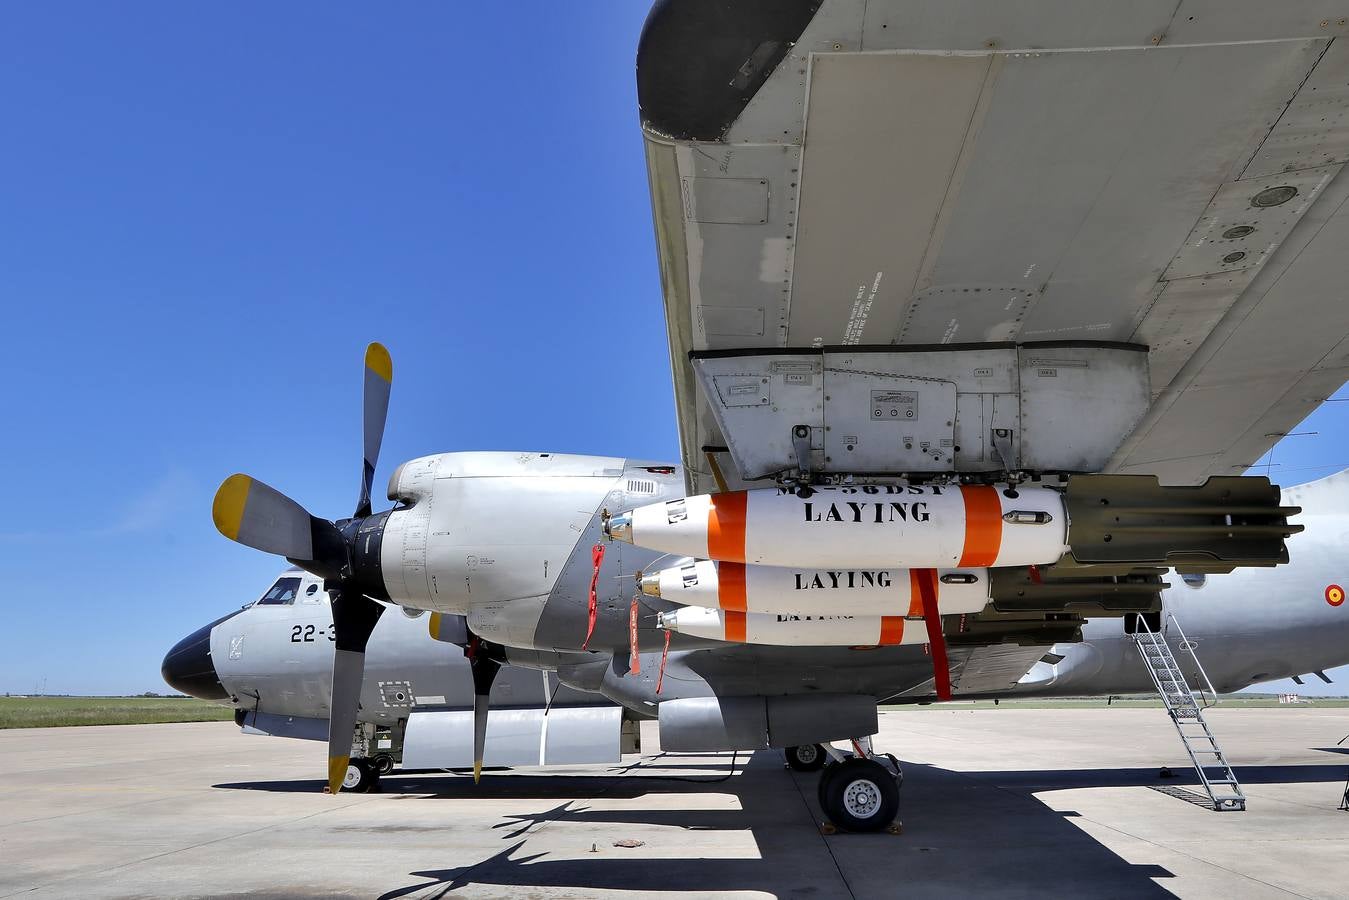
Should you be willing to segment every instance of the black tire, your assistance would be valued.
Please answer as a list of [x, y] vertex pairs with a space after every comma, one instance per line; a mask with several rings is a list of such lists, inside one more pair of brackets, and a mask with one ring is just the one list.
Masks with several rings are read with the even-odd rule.
[[784, 752], [788, 766], [797, 772], [807, 772], [816, 771], [824, 767], [825, 763], [828, 758], [827, 754], [819, 744], [808, 744], [786, 748]]
[[827, 798], [829, 794], [829, 783], [836, 772], [840, 764], [831, 760], [826, 765], [820, 773], [817, 783], [817, 800], [826, 819], [832, 820]]
[[385, 754], [381, 754], [373, 758], [372, 763], [377, 776], [389, 775], [393, 770], [395, 766], [392, 756]]
[[[817, 784], [817, 800], [826, 817], [830, 816], [826, 802], [827, 783], [840, 763], [836, 761], [826, 753], [824, 768], [821, 772]], [[854, 758], [850, 751], [842, 751], [846, 761]]]
[[340, 791], [350, 793], [367, 793], [372, 791], [378, 782], [378, 775], [373, 764], [368, 759], [351, 759]]
[[838, 827], [854, 832], [873, 832], [882, 830], [893, 822], [899, 812], [899, 791], [894, 774], [881, 764], [869, 759], [855, 758], [827, 767], [821, 777], [820, 790], [821, 805], [828, 819]]

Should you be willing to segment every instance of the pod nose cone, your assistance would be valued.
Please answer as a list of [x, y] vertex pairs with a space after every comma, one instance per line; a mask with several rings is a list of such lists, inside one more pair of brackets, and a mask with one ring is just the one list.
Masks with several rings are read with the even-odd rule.
[[657, 597], [661, 597], [660, 572], [647, 573], [639, 572], [636, 578], [639, 590], [644, 594], [650, 596]]
[[165, 656], [161, 668], [161, 675], [168, 685], [179, 692], [205, 700], [227, 700], [228, 693], [220, 682], [210, 656], [211, 632], [217, 623], [213, 622], [195, 631], [174, 645]]
[[611, 539], [632, 543], [632, 516], [629, 512], [606, 518], [603, 523], [604, 534]]

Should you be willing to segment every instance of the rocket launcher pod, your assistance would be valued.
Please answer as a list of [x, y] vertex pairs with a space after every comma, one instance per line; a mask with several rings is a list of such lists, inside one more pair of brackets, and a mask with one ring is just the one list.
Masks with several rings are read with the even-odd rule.
[[703, 638], [730, 642], [787, 646], [860, 646], [922, 644], [930, 640], [922, 619], [907, 619], [903, 616], [830, 616], [820, 617], [750, 613], [694, 607], [684, 607], [659, 615], [659, 627], [672, 632]]
[[803, 490], [767, 489], [702, 495], [640, 507], [604, 522], [607, 535], [654, 551], [731, 562], [823, 569], [989, 567], [1048, 565], [1069, 554], [1077, 565], [1117, 567], [1123, 572], [1140, 565], [1177, 568], [1184, 572], [1225, 573], [1238, 566], [1273, 566], [1289, 560], [1284, 539], [1304, 529], [1286, 520], [1301, 508], [1280, 506], [1279, 490], [1262, 477], [1217, 476], [1198, 486], [1160, 486], [1155, 476], [1085, 475], [1070, 477], [1066, 491], [1033, 486], [983, 485], [876, 485], [816, 488]]
[[606, 531], [611, 537], [656, 551], [714, 560], [776, 566], [832, 569], [982, 567], [1053, 563], [1064, 554], [1067, 523], [1061, 492], [1038, 487], [928, 485], [920, 486], [869, 485], [857, 487], [823, 487], [797, 493], [782, 488], [701, 495], [649, 505], [607, 520]]
[[1072, 561], [1081, 565], [1104, 566], [1116, 565], [1173, 567], [1184, 573], [1226, 573], [1238, 566], [1275, 566], [1289, 561], [1285, 538], [1305, 530], [1303, 525], [1289, 524], [1287, 518], [1302, 511], [1299, 506], [1281, 506], [1280, 490], [1264, 477], [1216, 476], [1197, 486], [1160, 486], [1155, 476], [1089, 475], [1069, 478], [1064, 501], [1072, 523], [1069, 540]]
[[983, 610], [989, 599], [989, 572], [985, 569], [849, 569], [809, 570], [702, 560], [638, 576], [641, 592], [689, 606], [744, 612], [823, 616], [922, 616], [920, 579], [929, 580], [941, 614], [975, 613]]

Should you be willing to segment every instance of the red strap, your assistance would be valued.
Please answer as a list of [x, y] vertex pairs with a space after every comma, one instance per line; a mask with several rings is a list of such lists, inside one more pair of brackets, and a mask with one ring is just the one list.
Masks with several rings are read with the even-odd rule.
[[1043, 583], [1043, 578], [1039, 568], [1033, 564], [1028, 567], [1028, 575], [1029, 579], [1032, 584], [1039, 585]]
[[640, 661], [638, 635], [638, 608], [639, 600], [636, 594], [631, 603], [629, 621], [630, 653], [629, 673], [634, 674], [641, 674]]
[[938, 701], [951, 701], [950, 673], [940, 613], [938, 609], [935, 570], [924, 569], [917, 581], [932, 655], [935, 687]]
[[596, 625], [597, 615], [597, 586], [605, 550], [604, 545], [598, 542], [592, 547], [592, 554], [593, 572], [590, 586], [588, 604], [588, 622], [586, 635], [581, 648], [583, 651], [588, 649], [588, 645]]
[[667, 630], [664, 634], [664, 648], [662, 653], [655, 693], [659, 696], [662, 689], [663, 677], [669, 650], [671, 636], [671, 632]]

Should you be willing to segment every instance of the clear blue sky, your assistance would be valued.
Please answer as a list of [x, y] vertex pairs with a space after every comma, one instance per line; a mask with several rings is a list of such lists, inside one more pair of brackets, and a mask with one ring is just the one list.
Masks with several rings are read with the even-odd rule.
[[[354, 507], [360, 468], [360, 363], [365, 343], [381, 339], [394, 353], [396, 376], [377, 494], [396, 461], [432, 452], [461, 449], [530, 449], [675, 459], [677, 446], [664, 327], [633, 81], [633, 57], [646, 3], [405, 4], [389, 7], [318, 4], [23, 4], [9, 6], [0, 39], [0, 299], [7, 342], [0, 363], [6, 513], [0, 523], [0, 564], [6, 590], [0, 605], [0, 690], [107, 693], [163, 690], [157, 669], [165, 649], [190, 630], [256, 597], [279, 569], [276, 560], [224, 541], [210, 524], [210, 498], [225, 475], [242, 470], [271, 482], [323, 516], [346, 516]], [[1274, 472], [1291, 484], [1349, 464], [1342, 445], [1349, 405], [1335, 404], [1314, 418], [1318, 437], [1291, 438], [1276, 452]]]

